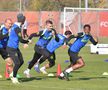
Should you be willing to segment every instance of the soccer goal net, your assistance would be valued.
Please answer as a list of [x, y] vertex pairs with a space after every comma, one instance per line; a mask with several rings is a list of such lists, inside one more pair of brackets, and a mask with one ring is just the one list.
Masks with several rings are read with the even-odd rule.
[[64, 29], [63, 33], [64, 32], [67, 30], [69, 30], [73, 32], [73, 33], [82, 32], [83, 30], [83, 26], [86, 24], [90, 24], [91, 28], [91, 33], [96, 36], [101, 37], [108, 37], [108, 9], [91, 8], [85, 9], [87, 8], [77, 8], [65, 7], [64, 10], [64, 19], [63, 21]]

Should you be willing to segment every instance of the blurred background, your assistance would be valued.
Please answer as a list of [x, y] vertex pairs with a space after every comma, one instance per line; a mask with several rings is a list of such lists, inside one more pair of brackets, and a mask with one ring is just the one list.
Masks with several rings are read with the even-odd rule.
[[[54, 26], [56, 30], [60, 33], [62, 33], [67, 30], [71, 30], [74, 34], [75, 33], [82, 31], [82, 28], [84, 24], [90, 24], [92, 28], [92, 33], [100, 38], [101, 43], [102, 42], [104, 41], [103, 38], [106, 39], [107, 36], [108, 38], [108, 9], [107, 11], [108, 5], [108, 0], [0, 0], [0, 24], [2, 24], [6, 18], [12, 18], [14, 22], [15, 20], [16, 22], [16, 16], [18, 13], [22, 13], [26, 16], [28, 23], [28, 31], [27, 31], [29, 35], [32, 33], [36, 32], [44, 28], [45, 21], [48, 19], [52, 20], [54, 22]], [[69, 8], [64, 8], [66, 7], [71, 7]], [[85, 9], [82, 9], [83, 8]]]

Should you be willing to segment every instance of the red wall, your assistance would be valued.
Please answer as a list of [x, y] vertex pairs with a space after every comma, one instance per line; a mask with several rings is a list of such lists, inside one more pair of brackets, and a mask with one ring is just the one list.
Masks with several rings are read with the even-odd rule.
[[[28, 23], [28, 34], [30, 34], [38, 31], [39, 29], [39, 21], [41, 21], [41, 26], [43, 27], [46, 20], [48, 19], [52, 19], [52, 20], [54, 23], [54, 25], [56, 29], [56, 30], [61, 31], [63, 30], [63, 28], [61, 28], [62, 30], [59, 30], [58, 26], [59, 26], [60, 13], [59, 12], [51, 11], [53, 12], [43, 11], [41, 12], [24, 12], [25, 17], [26, 16]], [[106, 36], [108, 37], [108, 12], [102, 12], [98, 13], [99, 17], [99, 21], [98, 25], [99, 25], [97, 28], [96, 24], [97, 26], [97, 13], [95, 12], [91, 12], [87, 13], [83, 13], [81, 14], [82, 24], [91, 23], [92, 31], [93, 34], [97, 34], [99, 31], [99, 36], [103, 36], [107, 37]], [[6, 18], [12, 18], [13, 22], [17, 21], [16, 20], [16, 17], [18, 13], [19, 12], [0, 12], [0, 23], [3, 23]], [[78, 20], [77, 15], [74, 19], [74, 24], [71, 24], [70, 27], [72, 28], [72, 32], [75, 33], [78, 31]], [[67, 28], [68, 30], [68, 27]]]
[[100, 31], [100, 36], [107, 36], [108, 38], [108, 12], [100, 12], [100, 21], [99, 25]]

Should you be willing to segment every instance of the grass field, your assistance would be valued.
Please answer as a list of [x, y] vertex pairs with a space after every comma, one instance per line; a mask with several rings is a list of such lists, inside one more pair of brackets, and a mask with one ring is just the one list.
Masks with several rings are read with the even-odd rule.
[[[81, 69], [78, 70], [71, 73], [70, 81], [60, 80], [58, 78], [54, 77], [53, 78], [49, 77], [46, 76], [40, 73], [41, 74], [36, 73], [34, 69], [31, 70], [32, 77], [31, 79], [27, 79], [23, 74], [23, 72], [27, 67], [27, 63], [32, 57], [33, 53], [33, 49], [34, 43], [33, 44], [28, 47], [30, 48], [24, 49], [23, 50], [22, 45], [20, 46], [21, 50], [24, 57], [25, 62], [23, 66], [20, 68], [19, 73], [21, 76], [20, 80], [21, 84], [20, 85], [16, 85], [12, 84], [10, 80], [6, 80], [4, 77], [5, 65], [5, 63], [1, 57], [0, 58], [0, 74], [4, 76], [2, 77], [4, 78], [0, 79], [0, 90], [108, 90], [108, 76], [103, 76], [102, 73], [107, 71], [108, 73], [108, 62], [106, 62], [103, 60], [108, 59], [108, 55], [102, 55], [90, 54], [90, 52], [89, 47], [84, 47], [80, 53], [80, 54], [83, 58], [85, 62], [86, 66]], [[64, 63], [65, 60], [69, 60], [67, 52], [67, 49], [65, 49], [59, 48], [56, 52], [57, 59], [56, 61], [56, 65], [52, 68], [47, 71], [56, 74], [57, 66], [58, 63], [60, 63], [62, 68], [62, 70], [67, 66], [68, 66], [69, 63]]]

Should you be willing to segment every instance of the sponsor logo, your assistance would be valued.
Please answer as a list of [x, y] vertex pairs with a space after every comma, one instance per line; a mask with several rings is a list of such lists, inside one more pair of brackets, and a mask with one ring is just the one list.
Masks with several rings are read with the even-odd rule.
[[101, 21], [100, 26], [102, 27], [106, 27], [104, 28], [108, 27], [108, 21]]

